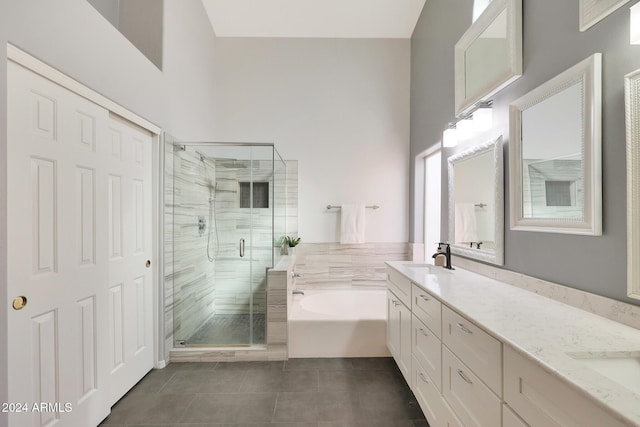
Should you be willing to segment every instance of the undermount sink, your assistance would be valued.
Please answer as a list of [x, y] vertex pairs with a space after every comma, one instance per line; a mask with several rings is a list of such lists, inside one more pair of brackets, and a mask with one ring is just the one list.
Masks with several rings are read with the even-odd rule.
[[443, 267], [439, 266], [435, 266], [434, 264], [424, 263], [414, 263], [404, 263], [403, 267], [413, 271], [418, 274], [427, 273], [427, 274], [448, 273], [453, 273], [454, 269], [447, 269]]
[[636, 352], [627, 352], [567, 353], [567, 355], [591, 369], [605, 376], [615, 382], [640, 395], [640, 351]]

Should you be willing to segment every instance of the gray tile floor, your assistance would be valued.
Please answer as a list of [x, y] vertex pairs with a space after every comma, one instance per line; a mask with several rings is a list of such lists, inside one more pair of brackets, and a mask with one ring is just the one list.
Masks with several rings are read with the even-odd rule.
[[351, 359], [291, 359], [285, 362], [174, 363], [163, 369], [150, 372], [112, 408], [111, 415], [100, 425], [106, 427], [352, 427], [429, 427], [415, 399], [392, 358], [355, 358]]

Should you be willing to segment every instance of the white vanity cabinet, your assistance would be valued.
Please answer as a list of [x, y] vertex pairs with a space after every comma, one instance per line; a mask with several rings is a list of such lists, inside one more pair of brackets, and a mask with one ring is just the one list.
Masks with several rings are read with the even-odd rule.
[[440, 301], [418, 286], [412, 283], [411, 294], [412, 294], [411, 307], [413, 314], [440, 339], [441, 338], [442, 310], [442, 305]]
[[553, 426], [572, 427], [602, 427], [620, 427], [624, 424], [596, 405], [591, 400], [574, 389], [564, 382], [520, 354], [510, 347], [504, 346], [504, 399], [509, 406], [529, 427], [549, 427]]
[[502, 416], [503, 418], [502, 427], [528, 427], [528, 425], [519, 417], [513, 412], [509, 406], [505, 403], [502, 408]]
[[387, 269], [387, 284], [388, 288], [399, 300], [403, 302], [406, 307], [411, 307], [411, 299], [412, 285], [411, 281], [395, 270], [391, 269]]
[[412, 347], [411, 351], [414, 358], [421, 365], [420, 370], [424, 371], [429, 377], [438, 390], [442, 390], [441, 335], [441, 320], [442, 306], [441, 302], [414, 284], [412, 284], [412, 301], [411, 310], [413, 315], [412, 322]]
[[408, 383], [412, 380], [410, 379], [411, 371], [411, 312], [398, 296], [388, 289], [387, 294], [387, 345], [390, 352], [394, 358], [403, 375]]
[[467, 366], [498, 396], [502, 395], [502, 343], [493, 337], [473, 323], [451, 309], [445, 306], [442, 311], [443, 335], [443, 343]]
[[387, 292], [387, 317], [388, 321], [387, 330], [387, 344], [390, 351], [407, 382], [410, 383], [411, 379], [411, 346], [412, 339], [411, 318], [412, 316], [410, 308], [411, 304], [411, 281], [398, 272], [392, 269], [388, 269], [387, 280], [388, 289]]
[[[638, 331], [545, 299], [540, 296], [461, 269], [453, 273], [419, 265], [407, 266], [400, 262], [389, 262], [388, 267], [388, 346], [431, 427], [607, 427], [640, 426], [640, 396], [617, 385], [615, 377], [608, 378], [590, 366], [603, 366], [580, 359], [582, 354], [599, 358], [611, 348], [635, 354], [640, 342]], [[584, 350], [595, 343], [599, 345], [599, 350]]]
[[415, 362], [420, 363], [422, 369], [431, 379], [438, 391], [442, 390], [442, 363], [441, 342], [435, 333], [421, 322], [414, 313], [412, 321], [412, 354]]
[[[415, 395], [431, 427], [492, 426], [500, 426], [502, 410], [500, 396], [501, 390], [501, 344], [476, 326], [444, 305], [439, 300], [419, 286], [410, 282], [407, 278], [390, 268], [388, 272], [387, 309], [388, 315], [387, 337], [389, 349]], [[482, 371], [478, 373], [464, 365], [463, 361]], [[408, 341], [409, 347], [404, 346]], [[485, 385], [483, 381], [492, 385]]]
[[501, 400], [481, 380], [478, 374], [469, 368], [445, 346], [443, 346], [443, 395], [465, 426], [469, 427], [501, 426]]
[[441, 395], [440, 389], [432, 378], [415, 356], [412, 365], [411, 388], [424, 414], [428, 421], [430, 426], [447, 426], [446, 417], [446, 406]]

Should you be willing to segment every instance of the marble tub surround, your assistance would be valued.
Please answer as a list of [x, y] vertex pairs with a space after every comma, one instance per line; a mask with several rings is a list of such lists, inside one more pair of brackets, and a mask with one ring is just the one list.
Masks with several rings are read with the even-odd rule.
[[572, 306], [466, 270], [457, 265], [454, 272], [435, 267], [411, 268], [411, 262], [388, 262], [387, 265], [430, 293], [447, 306], [466, 317], [505, 345], [511, 347], [524, 357], [582, 394], [589, 397], [599, 406], [626, 425], [640, 425], [640, 393], [588, 367], [581, 358], [609, 354], [633, 356], [640, 354], [640, 330], [625, 325]]
[[296, 249], [296, 272], [301, 276], [296, 279], [296, 288], [301, 289], [327, 289], [361, 287], [386, 287], [385, 261], [391, 260], [404, 261], [409, 260], [409, 243], [372, 243], [360, 244], [318, 243], [308, 243], [303, 241]]
[[558, 284], [511, 271], [480, 263], [464, 258], [454, 257], [453, 264], [465, 269], [520, 288], [564, 303], [615, 321], [635, 328], [640, 330], [640, 306], [626, 303]]

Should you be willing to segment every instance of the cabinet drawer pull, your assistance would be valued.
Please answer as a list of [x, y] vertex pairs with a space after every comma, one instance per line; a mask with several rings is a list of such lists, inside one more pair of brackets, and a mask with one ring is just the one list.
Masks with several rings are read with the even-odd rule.
[[421, 294], [421, 295], [418, 296], [425, 301], [430, 301], [430, 298], [426, 295]]
[[469, 384], [473, 384], [473, 382], [466, 376], [462, 370], [458, 369], [457, 372], [460, 377], [467, 383]]
[[420, 379], [426, 383], [428, 384], [428, 381], [425, 375], [421, 372], [419, 375]]
[[457, 327], [465, 333], [468, 334], [472, 334], [473, 332], [466, 327], [461, 323], [457, 323]]
[[419, 330], [422, 335], [426, 337], [428, 337], [429, 336], [424, 329], [420, 328]]
[[392, 303], [395, 305], [393, 306], [397, 306], [401, 303], [397, 300], [392, 300]]

